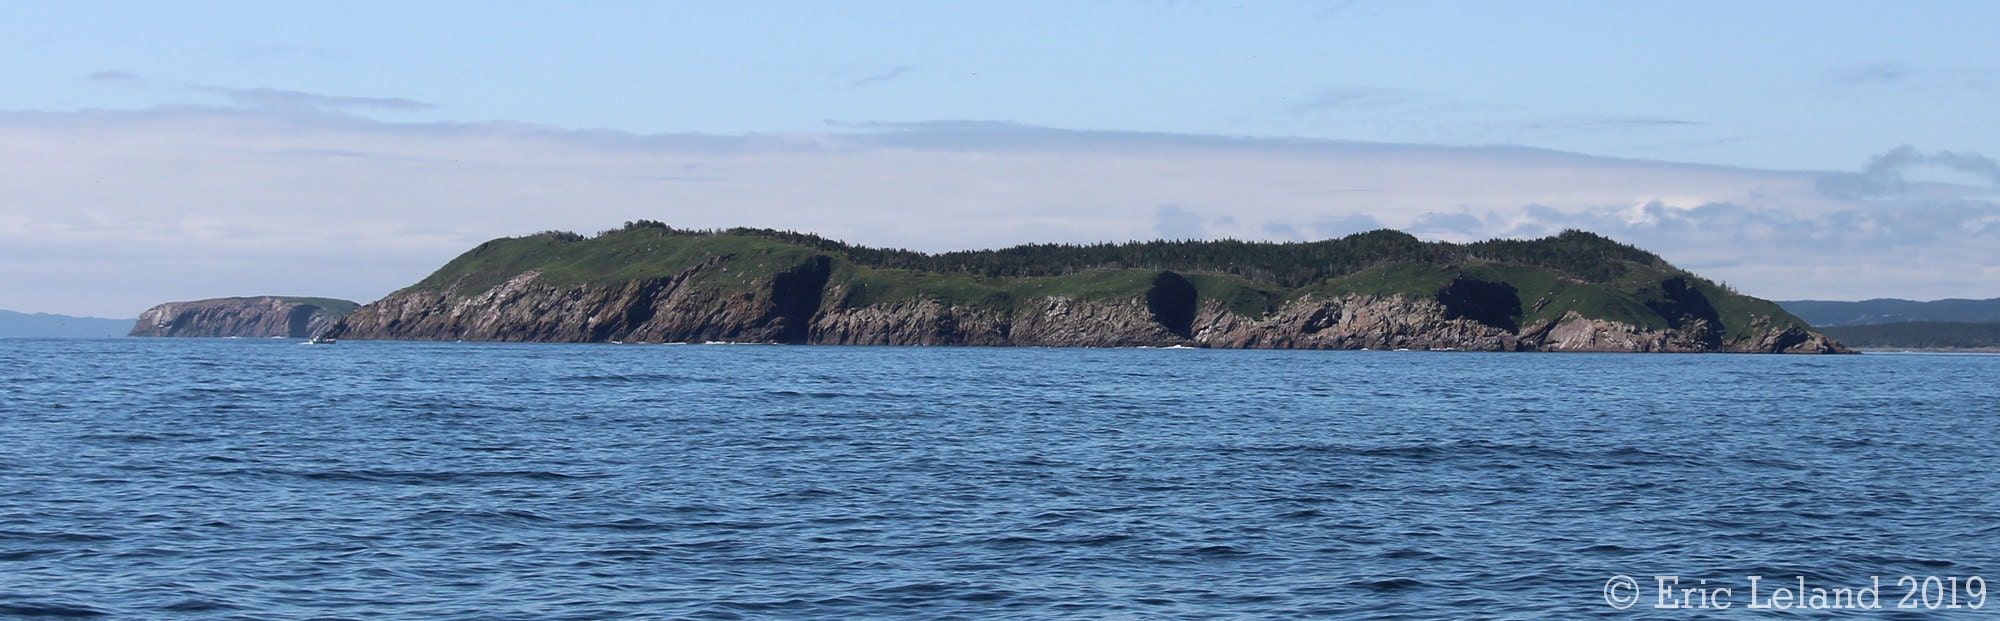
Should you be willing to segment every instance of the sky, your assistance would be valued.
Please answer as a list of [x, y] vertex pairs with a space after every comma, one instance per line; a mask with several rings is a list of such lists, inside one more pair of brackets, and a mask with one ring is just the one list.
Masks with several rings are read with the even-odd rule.
[[1634, 244], [1749, 294], [1774, 299], [2000, 297], [2000, 99], [2000, 3], [1350, 2], [251, 3], [0, 2], [0, 198], [0, 309], [127, 318], [158, 302], [236, 295], [317, 295], [370, 301], [416, 281], [481, 240], [557, 229], [591, 233], [642, 217], [685, 227], [757, 226], [808, 231], [853, 242], [936, 251], [1042, 242], [1091, 242], [1157, 238], [1311, 240], [1388, 226], [1444, 241], [1540, 236], [1578, 227]]

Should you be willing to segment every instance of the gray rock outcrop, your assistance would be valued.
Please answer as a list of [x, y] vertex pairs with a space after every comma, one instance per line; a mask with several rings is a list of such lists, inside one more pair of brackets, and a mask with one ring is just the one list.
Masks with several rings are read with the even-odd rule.
[[1213, 301], [1199, 303], [1177, 274], [1156, 280], [1149, 294], [1121, 300], [1049, 296], [1017, 301], [1012, 311], [948, 304], [932, 299], [907, 299], [850, 307], [839, 285], [828, 288], [828, 264], [823, 260], [802, 263], [754, 290], [725, 293], [691, 284], [703, 271], [720, 269], [713, 260], [671, 277], [605, 286], [555, 286], [530, 270], [482, 292], [462, 293], [455, 287], [403, 290], [343, 318], [329, 333], [340, 338], [367, 339], [586, 342], [738, 342], [815, 344], [1099, 347], [1166, 346], [1278, 349], [1409, 349], [1491, 351], [1839, 353], [1847, 350], [1819, 334], [1793, 326], [1751, 325], [1745, 336], [1726, 341], [1707, 319], [1690, 319], [1678, 327], [1657, 329], [1585, 317], [1575, 312], [1515, 330], [1478, 321], [1436, 299], [1388, 295], [1349, 295], [1326, 298], [1301, 297], [1259, 316], [1241, 315]]
[[152, 307], [140, 315], [129, 333], [133, 337], [228, 337], [261, 338], [269, 337], [308, 338], [328, 329], [347, 312], [356, 307], [355, 303], [341, 300], [263, 296], [259, 297], [223, 298], [166, 303]]

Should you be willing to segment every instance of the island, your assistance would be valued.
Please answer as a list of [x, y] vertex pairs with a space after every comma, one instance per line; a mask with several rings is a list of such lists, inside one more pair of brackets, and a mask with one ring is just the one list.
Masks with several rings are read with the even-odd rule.
[[175, 337], [310, 338], [331, 328], [336, 321], [359, 306], [356, 302], [329, 298], [269, 296], [220, 298], [166, 303], [152, 307], [140, 315], [128, 335], [135, 337]]
[[1850, 351], [1777, 306], [1673, 267], [1654, 254], [1588, 232], [1570, 231], [1538, 240], [1496, 240], [1463, 244], [1423, 241], [1403, 232], [1380, 230], [1316, 242], [1156, 241], [1086, 245], [1043, 244], [938, 254], [857, 246], [809, 234], [762, 229], [686, 230], [643, 219], [591, 237], [559, 230], [485, 242], [454, 259], [425, 279], [343, 316], [326, 335], [344, 339], [441, 340], [527, 342], [706, 342], [812, 344], [1623, 352], [1843, 353]]

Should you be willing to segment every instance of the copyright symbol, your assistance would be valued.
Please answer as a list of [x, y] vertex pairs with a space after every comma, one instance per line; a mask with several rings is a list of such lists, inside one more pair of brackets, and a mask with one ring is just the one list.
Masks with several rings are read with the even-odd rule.
[[1624, 575], [1617, 575], [1607, 580], [1603, 588], [1603, 597], [1607, 604], [1616, 609], [1622, 610], [1627, 609], [1634, 605], [1639, 599], [1639, 586], [1634, 579]]

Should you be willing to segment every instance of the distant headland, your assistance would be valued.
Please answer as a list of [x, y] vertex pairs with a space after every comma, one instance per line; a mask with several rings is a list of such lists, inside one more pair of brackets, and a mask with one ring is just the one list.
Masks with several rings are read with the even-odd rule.
[[116, 319], [41, 313], [24, 313], [0, 309], [0, 338], [105, 338], [123, 336], [132, 324], [132, 319]]
[[937, 254], [856, 246], [807, 234], [762, 229], [686, 230], [639, 220], [590, 237], [561, 230], [488, 241], [454, 259], [424, 280], [344, 315], [328, 329], [328, 336], [349, 339], [580, 342], [731, 342], [817, 344], [1334, 349], [1429, 349], [1523, 351], [1838, 353], [1849, 351], [1777, 306], [1673, 267], [1655, 254], [1577, 230], [1538, 240], [1496, 240], [1464, 244], [1425, 242], [1403, 232], [1381, 230], [1316, 242], [1158, 241], [1087, 245], [1044, 244]]
[[341, 317], [360, 306], [355, 302], [328, 298], [269, 296], [221, 298], [163, 303], [142, 312], [127, 336], [142, 337], [261, 337], [308, 338], [327, 330]]
[[1931, 301], [1917, 301], [1897, 299], [1874, 299], [1855, 302], [1825, 301], [1778, 301], [1779, 305], [1829, 335], [1852, 347], [1867, 350], [1968, 352], [2000, 352], [2000, 298], [1980, 299], [1946, 299]]

